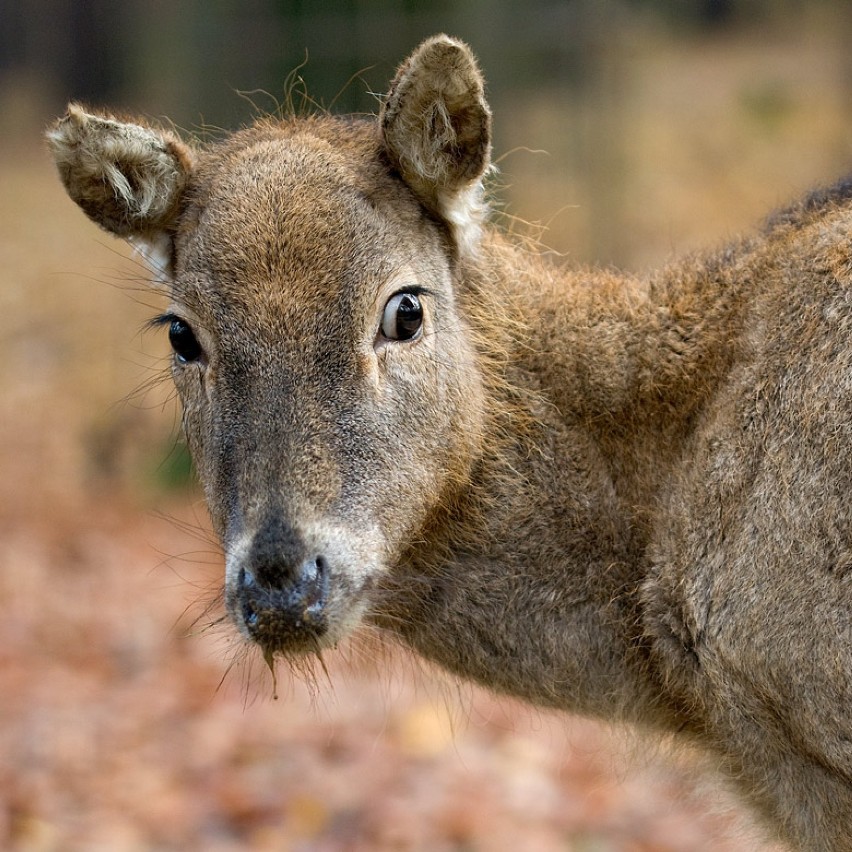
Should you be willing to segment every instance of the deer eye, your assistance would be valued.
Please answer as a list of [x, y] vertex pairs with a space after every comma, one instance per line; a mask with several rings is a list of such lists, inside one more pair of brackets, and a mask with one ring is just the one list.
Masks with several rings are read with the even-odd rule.
[[179, 361], [183, 363], [188, 363], [196, 361], [201, 358], [203, 351], [191, 327], [184, 321], [178, 318], [172, 318], [169, 327], [169, 341]]
[[418, 296], [411, 292], [400, 292], [391, 297], [384, 308], [381, 324], [381, 333], [387, 340], [403, 341], [415, 338], [421, 330], [423, 319], [423, 310]]

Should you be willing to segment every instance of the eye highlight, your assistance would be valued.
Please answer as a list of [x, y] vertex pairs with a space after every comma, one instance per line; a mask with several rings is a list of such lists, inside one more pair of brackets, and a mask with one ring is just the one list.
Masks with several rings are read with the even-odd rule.
[[382, 336], [388, 340], [397, 341], [412, 340], [418, 336], [421, 330], [423, 322], [423, 309], [417, 293], [409, 291], [405, 291], [394, 294], [388, 301], [383, 312], [380, 329]]

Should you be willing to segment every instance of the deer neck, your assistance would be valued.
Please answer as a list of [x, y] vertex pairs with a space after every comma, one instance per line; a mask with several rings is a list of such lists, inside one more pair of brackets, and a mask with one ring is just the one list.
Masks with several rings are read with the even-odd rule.
[[501, 271], [499, 300], [513, 312], [514, 335], [502, 385], [495, 383], [491, 421], [495, 428], [466, 491], [438, 513], [422, 541], [406, 555], [397, 594], [403, 605], [389, 609], [391, 626], [421, 653], [457, 673], [534, 702], [602, 717], [679, 727], [683, 718], [675, 703], [667, 704], [644, 641], [639, 597], [646, 570], [646, 553], [663, 493], [702, 413], [732, 359], [731, 342], [739, 321], [733, 275], [720, 264], [716, 280], [706, 272], [690, 277], [689, 267], [670, 270], [654, 281], [600, 272], [581, 272], [563, 276], [538, 261], [498, 243], [489, 254]]

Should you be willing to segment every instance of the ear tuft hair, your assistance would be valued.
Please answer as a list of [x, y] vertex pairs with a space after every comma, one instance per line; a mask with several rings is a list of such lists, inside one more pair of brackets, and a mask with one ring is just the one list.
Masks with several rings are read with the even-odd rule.
[[69, 104], [66, 115], [48, 131], [47, 136], [61, 178], [70, 196], [93, 221], [118, 236], [152, 240], [172, 226], [176, 218], [178, 205], [193, 163], [192, 150], [172, 134], [136, 123], [124, 122], [109, 115], [90, 113], [77, 104]]

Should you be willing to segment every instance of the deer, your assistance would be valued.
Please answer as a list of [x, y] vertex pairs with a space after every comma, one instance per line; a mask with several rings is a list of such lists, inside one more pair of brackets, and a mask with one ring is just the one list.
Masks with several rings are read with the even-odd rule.
[[148, 122], [72, 104], [47, 134], [67, 194], [96, 224], [138, 247], [169, 291], [170, 306], [154, 323], [167, 329], [183, 427], [225, 559], [225, 611], [239, 635], [271, 662], [310, 660], [361, 629], [379, 631], [456, 676], [537, 705], [672, 736], [710, 755], [773, 838], [801, 851], [852, 849], [852, 180], [816, 191], [771, 215], [755, 233], [643, 275], [563, 265], [501, 230], [487, 217], [492, 118], [478, 61], [465, 43], [441, 34], [422, 43], [399, 68], [376, 118], [321, 114], [258, 118], [252, 125], [203, 146]]

